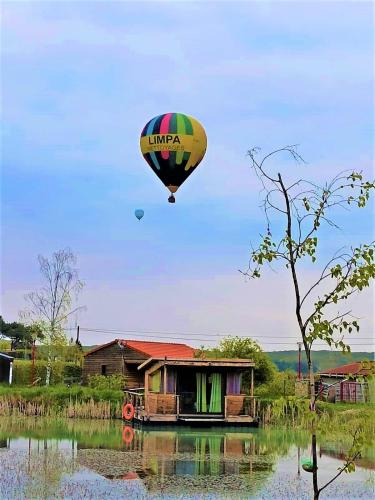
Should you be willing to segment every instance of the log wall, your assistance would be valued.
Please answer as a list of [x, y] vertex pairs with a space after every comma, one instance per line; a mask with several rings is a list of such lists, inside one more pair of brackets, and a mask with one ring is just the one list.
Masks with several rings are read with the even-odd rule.
[[102, 374], [102, 366], [106, 366], [106, 375], [117, 375], [124, 374], [126, 378], [126, 388], [136, 388], [144, 386], [144, 375], [137, 370], [137, 364], [127, 364], [126, 361], [129, 360], [142, 362], [147, 359], [147, 356], [129, 348], [121, 349], [116, 343], [87, 355], [85, 355], [82, 375], [83, 383], [87, 385], [89, 376]]

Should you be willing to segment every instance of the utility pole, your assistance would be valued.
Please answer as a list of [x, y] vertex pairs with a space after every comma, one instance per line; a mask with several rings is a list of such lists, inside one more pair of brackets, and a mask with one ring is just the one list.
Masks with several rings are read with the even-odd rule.
[[297, 342], [298, 346], [298, 380], [301, 380], [301, 352], [302, 342]]
[[33, 339], [32, 344], [32, 365], [31, 378], [31, 382], [32, 386], [34, 385], [35, 381], [35, 339]]
[[79, 325], [77, 325], [77, 329], [76, 340], [76, 344], [79, 345], [79, 333], [80, 329]]

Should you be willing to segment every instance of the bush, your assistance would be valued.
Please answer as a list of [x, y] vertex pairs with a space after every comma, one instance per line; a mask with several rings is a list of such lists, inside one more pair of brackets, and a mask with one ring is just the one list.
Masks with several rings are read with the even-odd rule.
[[83, 356], [82, 351], [77, 345], [73, 344], [74, 345], [55, 346], [37, 345], [37, 358], [40, 360], [48, 360], [49, 356], [52, 356], [52, 359], [57, 359], [61, 360], [65, 362], [77, 362], [81, 361]]
[[[212, 349], [205, 349], [202, 345], [202, 348], [196, 351], [196, 357], [211, 358], [239, 358], [252, 360], [255, 364], [254, 373], [254, 385], [264, 384], [273, 380], [276, 373], [276, 367], [269, 357], [267, 353], [263, 352], [258, 343], [252, 339], [248, 337], [247, 338], [235, 336], [222, 339], [217, 347]], [[244, 371], [242, 382], [243, 388], [247, 393], [250, 386], [251, 374], [251, 370]]]
[[278, 372], [270, 382], [258, 386], [255, 390], [255, 395], [262, 397], [272, 397], [291, 396], [295, 396], [295, 387], [296, 375], [292, 370], [287, 370], [284, 372]]
[[[73, 363], [67, 363], [60, 361], [53, 361], [51, 364], [51, 374], [50, 385], [63, 384], [65, 378], [75, 378], [76, 380], [80, 380], [81, 374], [81, 367]], [[32, 370], [32, 362], [28, 360], [15, 359], [13, 363], [13, 385], [22, 386], [29, 385], [31, 384]], [[37, 383], [37, 385], [45, 385], [47, 366], [47, 361], [43, 360], [37, 360], [35, 363], [35, 380], [40, 379]]]
[[11, 342], [9, 340], [1, 339], [0, 340], [0, 352], [5, 352], [10, 350], [11, 348]]
[[82, 370], [81, 366], [78, 365], [73, 363], [65, 363], [64, 370], [64, 378], [69, 378], [76, 379], [77, 381], [81, 379], [82, 374]]
[[367, 399], [369, 403], [375, 403], [375, 376], [369, 376], [367, 380]]
[[108, 376], [100, 375], [89, 376], [88, 384], [91, 388], [100, 390], [104, 390], [108, 389], [113, 390], [122, 390], [125, 385], [125, 377], [122, 375], [112, 375]]

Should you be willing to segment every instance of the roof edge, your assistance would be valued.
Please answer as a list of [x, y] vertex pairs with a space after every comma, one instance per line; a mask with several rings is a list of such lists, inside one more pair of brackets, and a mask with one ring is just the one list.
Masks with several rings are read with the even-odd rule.
[[10, 360], [14, 360], [15, 358], [6, 354], [2, 352], [0, 352], [0, 356], [1, 356]]
[[136, 369], [141, 370], [151, 363], [166, 362], [168, 365], [168, 362], [187, 363], [191, 362], [202, 363], [209, 365], [212, 363], [220, 363], [231, 364], [235, 365], [240, 363], [244, 365], [247, 365], [246, 368], [252, 368], [255, 366], [255, 362], [252, 360], [244, 358], [182, 358], [170, 357], [164, 356], [166, 357], [151, 357], [147, 359], [141, 364]]
[[123, 346], [138, 352], [145, 356], [150, 356], [149, 353], [137, 347], [128, 344], [128, 342], [148, 342], [154, 344], [163, 344], [183, 346], [193, 350], [195, 352], [198, 350], [186, 344], [180, 343], [173, 343], [153, 341], [141, 340], [114, 339], [113, 341], [97, 346], [84, 354], [84, 357], [88, 356], [88, 355], [110, 346], [116, 343], [121, 343]]
[[[342, 376], [350, 374], [354, 375], [359, 374], [364, 371], [371, 370], [375, 362], [372, 360], [368, 360], [364, 361], [356, 361], [343, 365], [333, 368], [320, 371], [316, 374], [321, 375], [342, 375]], [[352, 371], [348, 372], [348, 367], [353, 367], [353, 365], [357, 365]], [[365, 366], [367, 362], [370, 366]]]
[[118, 339], [116, 339], [112, 341], [105, 344], [104, 344], [97, 346], [84, 354], [84, 357], [88, 356], [88, 355], [114, 344], [118, 342]]

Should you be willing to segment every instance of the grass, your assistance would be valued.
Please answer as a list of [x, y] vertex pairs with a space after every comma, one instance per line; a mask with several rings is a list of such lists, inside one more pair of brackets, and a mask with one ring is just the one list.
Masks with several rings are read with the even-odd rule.
[[341, 433], [345, 433], [350, 436], [354, 430], [359, 428], [363, 431], [368, 443], [374, 442], [375, 431], [375, 405], [371, 403], [354, 404], [346, 403], [335, 404], [323, 402], [318, 402], [316, 407], [317, 411], [313, 413], [309, 411], [309, 400], [295, 397], [287, 397], [274, 400], [270, 399], [261, 401], [259, 412], [263, 425], [290, 427], [296, 429], [310, 429], [315, 428], [320, 435], [327, 434], [332, 435], [336, 432]]
[[122, 391], [106, 389], [102, 390], [79, 386], [73, 386], [69, 388], [64, 385], [58, 385], [47, 387], [18, 387], [0, 386], [0, 416], [22, 415], [33, 416], [57, 416], [83, 418], [120, 418], [124, 396]]

